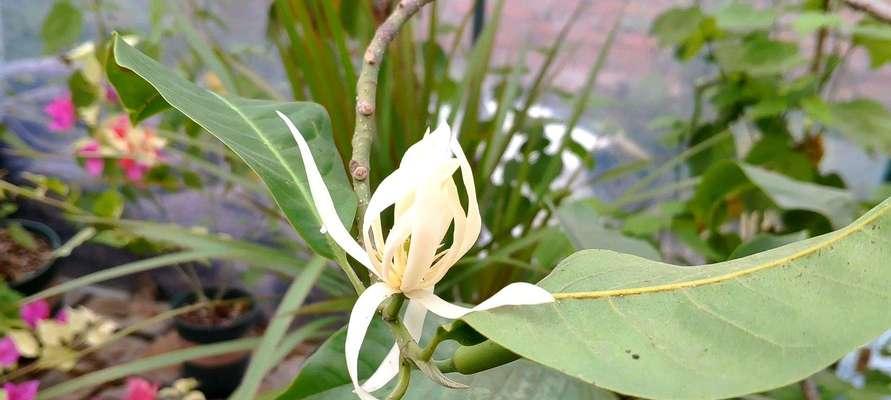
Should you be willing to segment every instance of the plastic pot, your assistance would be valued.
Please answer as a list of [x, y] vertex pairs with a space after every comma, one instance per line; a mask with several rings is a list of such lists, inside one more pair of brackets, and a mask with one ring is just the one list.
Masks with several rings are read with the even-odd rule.
[[249, 364], [250, 356], [246, 355], [235, 361], [223, 364], [206, 365], [194, 362], [184, 362], [182, 372], [183, 377], [196, 379], [199, 383], [199, 389], [209, 399], [221, 399], [228, 398], [237, 388], [240, 384]]
[[[48, 287], [51, 283], [57, 272], [55, 260], [50, 260], [47, 264], [36, 270], [23, 279], [10, 283], [10, 288], [26, 296], [32, 295]], [[47, 240], [53, 250], [57, 249], [61, 245], [61, 241], [57, 233], [48, 226], [42, 223], [30, 220], [16, 219], [7, 219], [0, 222], [3, 227], [10, 223], [17, 223], [34, 235], [39, 236]]]
[[[248, 366], [250, 358], [249, 353], [241, 356], [234, 355], [197, 360], [184, 363], [182, 369], [183, 377], [196, 379], [200, 383], [199, 388], [209, 399], [227, 398], [240, 384]], [[244, 290], [229, 287], [222, 296], [222, 300], [246, 298], [251, 302], [250, 308], [245, 312], [227, 324], [221, 326], [201, 325], [179, 318], [174, 318], [174, 324], [180, 337], [190, 342], [205, 344], [221, 342], [237, 339], [245, 336], [260, 318], [260, 310], [253, 295]], [[193, 291], [175, 299], [172, 304], [173, 308], [179, 308], [195, 303], [197, 297]], [[220, 288], [210, 287], [203, 290], [206, 296], [211, 299], [216, 298]]]
[[[225, 325], [215, 326], [196, 324], [181, 318], [175, 318], [174, 323], [178, 334], [184, 339], [191, 342], [205, 344], [221, 342], [237, 339], [244, 336], [254, 325], [260, 317], [260, 311], [252, 294], [244, 290], [235, 288], [228, 288], [220, 299], [225, 300], [247, 298], [251, 303], [250, 308], [236, 319]], [[196, 294], [191, 292], [180, 296], [173, 301], [172, 305], [174, 309], [196, 303]], [[210, 287], [204, 289], [204, 293], [207, 298], [213, 299], [217, 297], [220, 288]]]

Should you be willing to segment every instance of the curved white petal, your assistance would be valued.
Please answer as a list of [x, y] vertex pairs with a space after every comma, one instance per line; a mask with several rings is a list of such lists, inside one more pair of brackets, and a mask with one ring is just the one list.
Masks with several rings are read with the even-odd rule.
[[457, 162], [443, 163], [438, 171], [431, 175], [431, 180], [422, 186], [416, 194], [416, 201], [414, 206], [416, 217], [412, 228], [407, 263], [400, 287], [402, 291], [413, 291], [422, 287], [423, 279], [431, 269], [436, 254], [440, 247], [452, 221], [452, 215], [450, 211], [450, 203], [458, 200], [449, 195], [458, 196], [449, 192], [449, 184], [452, 180], [451, 176], [458, 167]]
[[405, 294], [410, 298], [420, 303], [431, 312], [448, 319], [458, 319], [471, 312], [487, 310], [508, 305], [530, 305], [550, 303], [555, 301], [553, 296], [543, 288], [527, 283], [514, 283], [505, 287], [488, 299], [476, 306], [471, 308], [459, 306], [446, 301], [429, 291], [419, 291]]
[[315, 162], [307, 142], [297, 128], [287, 116], [276, 110], [279, 117], [284, 121], [297, 143], [301, 155], [314, 204], [325, 230], [338, 245], [351, 256], [377, 275], [368, 255], [350, 234], [343, 224], [338, 215], [332, 199]]
[[[375, 372], [361, 387], [369, 392], [373, 392], [383, 387], [398, 375], [400, 362], [398, 345], [394, 345], [390, 350], [382, 363]], [[413, 301], [409, 301], [404, 317], [404, 323], [409, 333], [416, 342], [420, 339], [427, 311], [420, 303]]]
[[[361, 233], [364, 235], [366, 243], [368, 242], [368, 232], [374, 222], [380, 219], [380, 214], [386, 209], [409, 194], [414, 188], [411, 181], [412, 177], [403, 170], [397, 169], [392, 173], [381, 181], [370, 198], [363, 220]], [[377, 249], [379, 252], [383, 249]]]
[[452, 155], [449, 149], [449, 140], [451, 133], [450, 127], [446, 124], [441, 124], [433, 133], [425, 133], [423, 138], [408, 148], [401, 159], [399, 168], [409, 171], [418, 172], [427, 171], [431, 167], [447, 159], [451, 158]]
[[454, 260], [455, 261], [466, 253], [476, 242], [479, 236], [481, 229], [481, 218], [472, 170], [468, 161], [456, 137], [453, 137], [450, 143], [451, 150], [459, 162], [463, 182], [468, 199], [467, 216], [467, 223], [460, 249], [457, 256]]
[[358, 361], [360, 350], [369, 326], [379, 305], [395, 292], [384, 283], [379, 282], [370, 286], [360, 295], [351, 312], [345, 343], [345, 352], [347, 368], [353, 384], [355, 393], [363, 400], [375, 400], [377, 399], [361, 387], [358, 381]]

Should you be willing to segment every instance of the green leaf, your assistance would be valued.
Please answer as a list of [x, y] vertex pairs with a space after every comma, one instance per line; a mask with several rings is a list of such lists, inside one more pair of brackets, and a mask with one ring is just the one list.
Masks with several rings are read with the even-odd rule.
[[[114, 60], [114, 51], [106, 51], [105, 68], [106, 75], [109, 81], [114, 87], [121, 103], [133, 122], [137, 123], [157, 113], [171, 107], [151, 84], [129, 69], [119, 66]], [[116, 35], [111, 45], [112, 47], [121, 39]]]
[[[852, 220], [857, 210], [857, 201], [850, 192], [832, 187], [795, 180], [784, 175], [754, 166], [727, 160], [713, 165], [705, 174], [689, 206], [695, 215], [710, 226], [717, 227], [725, 219], [716, 214], [725, 206], [725, 202], [730, 196], [746, 198], [746, 205], [756, 208], [767, 207], [756, 198], [748, 196], [761, 194], [774, 205], [783, 210], [808, 210], [824, 215], [837, 228], [846, 224]], [[750, 193], [753, 188], [758, 189], [760, 193]]]
[[784, 235], [760, 234], [754, 237], [750, 240], [738, 246], [730, 255], [727, 259], [735, 259], [751, 255], [785, 245], [806, 239], [808, 235], [806, 231], [800, 231]]
[[891, 60], [891, 28], [887, 24], [871, 20], [863, 20], [854, 28], [853, 35], [854, 43], [864, 48], [870, 56], [870, 67], [874, 69], [883, 65]]
[[[455, 378], [470, 387], [466, 389], [447, 389], [433, 382], [416, 370], [412, 375], [410, 386], [403, 400], [528, 400], [550, 399], [571, 400], [614, 400], [619, 398], [611, 393], [549, 369], [524, 360], [519, 361], [466, 377], [459, 375]], [[352, 385], [340, 387], [306, 398], [310, 400], [340, 400], [353, 398]], [[381, 390], [381, 395], [386, 394], [389, 387]]]
[[[527, 361], [520, 361], [467, 377], [457, 374], [448, 374], [449, 378], [457, 379], [468, 385], [470, 389], [448, 389], [438, 385], [417, 371], [413, 374], [408, 392], [403, 400], [523, 400], [530, 399], [601, 400], [611, 400], [616, 398], [613, 394]], [[305, 367], [286, 391], [278, 395], [278, 400], [297, 400], [301, 399], [324, 400], [338, 400], [354, 398], [353, 388], [346, 370], [343, 351], [345, 332], [343, 328], [326, 341], [306, 362]], [[371, 326], [362, 351], [359, 364], [361, 377], [368, 377], [392, 345], [389, 329], [377, 318]], [[377, 392], [380, 399], [390, 389], [392, 385]], [[424, 329], [429, 335], [434, 329]]]
[[787, 72], [798, 66], [803, 60], [798, 52], [798, 46], [794, 43], [773, 40], [760, 36], [748, 38], [741, 43], [734, 40], [725, 40], [717, 43], [714, 49], [714, 54], [718, 62], [726, 72], [738, 72], [758, 76], [780, 74]]
[[[344, 346], [346, 335], [345, 326], [323, 343], [306, 361], [303, 367], [287, 390], [280, 394], [276, 399], [283, 400], [299, 400], [340, 386], [348, 385], [348, 392], [352, 390], [351, 380], [346, 369]], [[372, 374], [388, 352], [394, 341], [385, 323], [376, 317], [370, 326], [363, 345], [358, 364], [360, 379], [364, 380]]]
[[742, 32], [747, 32], [761, 30], [767, 30], [771, 28], [778, 16], [770, 9], [757, 10], [750, 4], [734, 1], [720, 9], [715, 15], [717, 24], [720, 28], [731, 31]]
[[71, 45], [77, 41], [81, 33], [83, 23], [80, 9], [67, 0], [57, 0], [44, 19], [41, 31], [41, 35], [44, 45], [44, 52], [48, 54], [56, 53]]
[[79, 108], [87, 107], [93, 104], [98, 97], [98, 88], [89, 81], [81, 70], [77, 70], [69, 77], [68, 84], [74, 105]]
[[680, 44], [699, 30], [699, 25], [706, 17], [698, 7], [690, 7], [688, 8], [672, 8], [661, 14], [654, 21], [651, 28], [651, 34], [657, 37], [662, 46], [671, 46]]
[[657, 399], [727, 398], [762, 391], [796, 382], [818, 371], [885, 331], [891, 324], [891, 315], [887, 311], [891, 286], [891, 271], [886, 264], [891, 255], [891, 198], [887, 200], [850, 225], [838, 231], [735, 260], [698, 267], [680, 267], [613, 252], [598, 250], [581, 251], [566, 259], [539, 285], [555, 293], [558, 302], [541, 306], [509, 307], [471, 314], [463, 319], [491, 340], [524, 357], [601, 387], [634, 396]]
[[838, 131], [864, 146], [891, 155], [891, 113], [879, 102], [869, 99], [856, 99], [847, 101], [827, 103], [815, 97], [802, 101], [802, 107], [809, 116], [821, 124]]
[[124, 209], [124, 198], [118, 191], [111, 189], [100, 194], [93, 203], [92, 208], [93, 213], [98, 216], [115, 218], [120, 217]]
[[795, 17], [793, 22], [793, 26], [800, 35], [805, 35], [810, 34], [822, 28], [841, 28], [843, 21], [840, 15], [813, 11], [812, 11], [802, 13]]
[[561, 206], [557, 213], [558, 218], [561, 225], [577, 249], [604, 249], [624, 252], [655, 260], [661, 259], [659, 252], [652, 245], [645, 241], [624, 236], [621, 231], [608, 228], [603, 219], [594, 208], [583, 202], [575, 202]]
[[322, 271], [326, 265], [326, 259], [319, 257], [315, 257], [299, 277], [294, 280], [279, 305], [273, 318], [266, 330], [257, 349], [253, 353], [251, 362], [246, 371], [242, 382], [234, 393], [228, 398], [232, 400], [250, 400], [255, 398], [263, 378], [274, 365], [279, 344], [296, 316], [295, 312], [304, 301], [320, 276]]
[[321, 222], [312, 201], [302, 163], [295, 141], [275, 112], [280, 111], [289, 116], [307, 140], [344, 224], [350, 227], [356, 208], [356, 201], [331, 135], [331, 123], [325, 110], [317, 104], [307, 102], [285, 103], [220, 96], [179, 77], [116, 37], [114, 44], [114, 58], [121, 67], [131, 70], [155, 88], [163, 99], [215, 136], [241, 157], [264, 181], [276, 202], [305, 241], [318, 253], [330, 258], [333, 254], [326, 235], [321, 232]]

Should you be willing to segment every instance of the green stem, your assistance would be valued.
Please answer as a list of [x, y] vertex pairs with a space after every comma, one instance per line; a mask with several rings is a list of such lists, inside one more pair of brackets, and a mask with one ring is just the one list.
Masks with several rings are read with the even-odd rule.
[[726, 131], [715, 135], [689, 148], [663, 164], [629, 188], [625, 193], [616, 200], [616, 203], [622, 203], [641, 191], [676, 166], [684, 162], [690, 158], [732, 136], [731, 131]]
[[361, 294], [365, 289], [365, 287], [355, 271], [350, 264], [343, 251], [339, 250], [336, 246], [332, 246], [335, 248], [335, 262], [341, 269], [343, 271], [354, 288], [357, 294]]
[[409, 386], [410, 381], [411, 377], [411, 365], [407, 360], [403, 359], [400, 365], [399, 380], [397, 385], [389, 395], [388, 394], [387, 400], [398, 400], [402, 399], [405, 395]]

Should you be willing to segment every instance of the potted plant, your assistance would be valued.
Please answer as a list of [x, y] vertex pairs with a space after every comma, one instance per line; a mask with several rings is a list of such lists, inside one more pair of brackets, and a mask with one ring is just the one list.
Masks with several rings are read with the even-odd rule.
[[[182, 339], [189, 343], [206, 344], [222, 342], [236, 339], [248, 335], [261, 316], [259, 308], [252, 294], [242, 289], [219, 287], [208, 287], [200, 291], [194, 291], [183, 295], [173, 301], [172, 308], [180, 308], [203, 303], [207, 304], [175, 317], [174, 324], [177, 332]], [[249, 363], [250, 353], [243, 352], [195, 360], [183, 364], [183, 377], [196, 379], [200, 384], [199, 389], [210, 398], [225, 398], [238, 387]]]
[[16, 219], [7, 219], [0, 222], [0, 275], [9, 285], [13, 289], [25, 295], [30, 295], [38, 292], [49, 286], [56, 274], [54, 251], [60, 246], [60, 238], [51, 228], [44, 224], [35, 221]]

